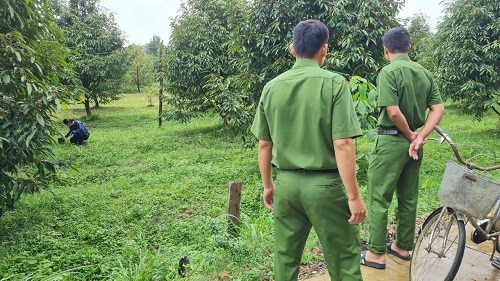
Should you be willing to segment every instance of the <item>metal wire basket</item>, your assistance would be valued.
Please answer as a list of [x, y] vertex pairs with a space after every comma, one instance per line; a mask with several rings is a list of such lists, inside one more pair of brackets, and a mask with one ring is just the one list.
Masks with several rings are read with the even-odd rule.
[[478, 219], [485, 219], [496, 203], [500, 196], [500, 181], [489, 177], [483, 174], [476, 173], [452, 161], [448, 161], [446, 167], [438, 194], [439, 199], [444, 205], [466, 214], [470, 215]]

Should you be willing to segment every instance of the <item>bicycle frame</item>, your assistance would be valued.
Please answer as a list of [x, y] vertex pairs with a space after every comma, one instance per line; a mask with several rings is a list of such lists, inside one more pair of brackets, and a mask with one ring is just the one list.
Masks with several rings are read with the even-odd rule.
[[[484, 229], [477, 224], [477, 219], [471, 216], [467, 215], [465, 215], [470, 222], [477, 231], [488, 240], [492, 241], [495, 243], [497, 239], [499, 239], [500, 234], [500, 230], [494, 230], [493, 228], [500, 220], [500, 201], [499, 199], [495, 205], [492, 218], [487, 220], [489, 221], [488, 222], [485, 229]], [[493, 260], [495, 252], [495, 247], [494, 245], [492, 253], [489, 260]], [[491, 231], [495, 231], [492, 234]]]
[[436, 141], [441, 144], [446, 140], [452, 149], [457, 160], [471, 170], [476, 169], [476, 170], [485, 171], [490, 171], [500, 169], [500, 165], [493, 166], [487, 167], [482, 167], [477, 165], [473, 163], [468, 162], [462, 159], [459, 152], [451, 138], [439, 127], [437, 125], [433, 128], [442, 136], [440, 140], [433, 138], [429, 138], [427, 139]]
[[[473, 227], [484, 237], [488, 240], [495, 242], [499, 239], [500, 233], [500, 229], [493, 229], [500, 220], [500, 197], [493, 209], [493, 216], [490, 218], [488, 218], [488, 222], [485, 229], [479, 226], [477, 222], [477, 218], [471, 216], [460, 212], [456, 212], [457, 219], [463, 221], [465, 225], [469, 220]], [[437, 126], [433, 128], [441, 135], [441, 139], [437, 140], [438, 139], [428, 138], [434, 140], [441, 144], [445, 141], [450, 145], [458, 161], [470, 169], [474, 169], [482, 171], [489, 171], [493, 170], [500, 169], [500, 165], [493, 166], [489, 167], [482, 167], [472, 163], [463, 160], [458, 151], [452, 139]], [[436, 229], [438, 223], [446, 211], [447, 206], [444, 206], [432, 230], [429, 240], [429, 243], [431, 246], [434, 239], [434, 233]], [[493, 260], [495, 252], [495, 247], [494, 245], [490, 260]], [[446, 234], [448, 235], [450, 227], [449, 224]], [[441, 258], [443, 253], [437, 253]], [[443, 245], [442, 250], [444, 251], [446, 245]], [[446, 239], [442, 242], [446, 244]], [[495, 232], [491, 233], [492, 229], [494, 231]]]
[[[435, 125], [435, 130], [441, 135], [440, 139], [427, 138], [442, 144], [446, 141], [452, 149], [457, 160], [468, 169], [460, 167], [453, 163], [447, 165], [440, 191], [440, 200], [451, 205], [456, 203], [457, 209], [446, 205], [437, 209], [430, 214], [422, 226], [416, 241], [410, 264], [409, 277], [411, 281], [443, 280], [452, 281], [456, 277], [463, 259], [466, 247], [466, 230], [465, 225], [470, 221], [475, 230], [471, 237], [473, 242], [478, 244], [489, 240], [493, 242], [493, 250], [489, 260], [493, 260], [496, 249], [500, 254], [500, 198], [484, 197], [484, 195], [472, 192], [484, 190], [472, 190], [471, 194], [475, 201], [469, 202], [457, 192], [453, 188], [464, 188], [464, 191], [471, 191], [467, 187], [474, 188], [495, 187], [486, 191], [494, 193], [496, 197], [499, 193], [496, 187], [498, 182], [488, 180], [486, 176], [472, 173], [468, 171], [473, 169], [484, 171], [500, 169], [500, 165], [487, 167], [483, 167], [464, 161], [450, 137]], [[478, 209], [474, 209], [474, 202], [478, 203]], [[488, 210], [492, 205], [494, 210]], [[454, 201], [455, 195], [458, 200]]]

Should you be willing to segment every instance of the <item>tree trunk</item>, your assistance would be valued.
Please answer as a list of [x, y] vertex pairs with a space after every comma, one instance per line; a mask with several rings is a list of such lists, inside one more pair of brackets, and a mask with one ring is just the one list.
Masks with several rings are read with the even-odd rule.
[[162, 51], [163, 41], [162, 39], [161, 44], [159, 50], [159, 59], [160, 65], [159, 69], [160, 75], [159, 84], [160, 82], [159, 97], [159, 103], [158, 122], [158, 126], [161, 127], [162, 125], [162, 120], [163, 116], [162, 116], [163, 96], [163, 82], [162, 55]]
[[160, 82], [159, 99], [159, 105], [158, 120], [158, 124], [160, 128], [162, 125], [162, 121], [163, 115], [162, 117], [163, 99], [163, 79], [164, 78], [160, 77]]
[[96, 97], [98, 96], [94, 97], [95, 108], [99, 108], [100, 107], [98, 97]]
[[85, 104], [85, 108], [87, 116], [90, 116], [91, 114], [90, 107], [90, 103], [89, 99], [85, 99], [84, 104]]
[[137, 66], [136, 71], [136, 76], [137, 80], [136, 81], [137, 89], [139, 94], [141, 93], [140, 90], [140, 82], [139, 73], [139, 69]]

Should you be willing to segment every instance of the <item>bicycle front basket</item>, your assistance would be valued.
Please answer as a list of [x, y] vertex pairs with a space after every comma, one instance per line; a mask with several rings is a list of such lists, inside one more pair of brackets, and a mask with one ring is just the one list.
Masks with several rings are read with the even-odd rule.
[[472, 171], [452, 161], [448, 161], [438, 194], [439, 199], [444, 205], [479, 219], [485, 219], [500, 196], [500, 181]]

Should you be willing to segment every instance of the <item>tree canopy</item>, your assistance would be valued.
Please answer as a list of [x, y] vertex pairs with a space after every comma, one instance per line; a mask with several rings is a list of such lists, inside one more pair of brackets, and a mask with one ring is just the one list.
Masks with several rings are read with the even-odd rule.
[[128, 47], [128, 53], [130, 61], [129, 76], [136, 88], [138, 93], [141, 93], [141, 87], [147, 86], [154, 82], [154, 68], [155, 60], [153, 55], [148, 54], [143, 51], [143, 47], [138, 45], [132, 45]]
[[435, 39], [435, 50], [434, 55], [436, 62], [435, 69], [436, 75], [439, 79], [443, 96], [459, 102], [466, 113], [472, 114], [479, 120], [487, 110], [491, 109], [500, 116], [500, 8], [500, 1], [480, 0], [456, 0], [448, 2], [445, 11], [445, 16], [442, 23], [438, 25], [438, 30]]
[[177, 119], [188, 120], [192, 116], [208, 110], [221, 107], [223, 102], [216, 96], [210, 96], [204, 88], [212, 77], [226, 77], [235, 72], [235, 67], [231, 61], [235, 58], [228, 49], [228, 42], [235, 39], [231, 29], [232, 25], [228, 12], [231, 5], [236, 5], [238, 9], [244, 9], [245, 1], [235, 0], [228, 1], [218, 0], [190, 0], [181, 5], [181, 13], [172, 23], [172, 34], [166, 52], [166, 66], [165, 70], [166, 76], [166, 88], [169, 95], [166, 101], [175, 106], [175, 112], [165, 115], [169, 118], [176, 117]]
[[409, 55], [411, 59], [419, 63], [425, 67], [429, 69], [433, 68], [434, 64], [433, 65], [432, 44], [433, 34], [432, 34], [428, 16], [420, 12], [415, 14], [409, 20], [408, 33], [409, 31], [410, 37], [411, 49]]
[[97, 107], [100, 102], [109, 102], [117, 97], [119, 80], [127, 71], [125, 50], [123, 48], [124, 36], [116, 22], [112, 13], [101, 7], [98, 0], [71, 0], [67, 2], [60, 2], [57, 10], [58, 14], [57, 22], [64, 31], [66, 39], [66, 46], [73, 51], [74, 55], [69, 57], [68, 61], [74, 67], [76, 74], [73, 80], [76, 84], [85, 88], [84, 100], [87, 115], [91, 114], [89, 101], [93, 99]]
[[158, 56], [158, 52], [160, 47], [162, 43], [162, 41], [160, 37], [154, 34], [150, 41], [144, 46], [144, 50], [146, 54], [154, 56]]
[[317, 0], [288, 1], [284, 0], [274, 1], [261, 0], [250, 2], [239, 0], [224, 1], [218, 0], [188, 0], [182, 7], [179, 15], [172, 23], [172, 35], [167, 48], [166, 73], [168, 100], [177, 111], [168, 116], [188, 120], [190, 115], [201, 112], [212, 111], [218, 113], [226, 124], [234, 124], [240, 131], [247, 130], [263, 87], [267, 82], [293, 65], [294, 60], [289, 51], [294, 26], [300, 21], [312, 18], [322, 21], [330, 28], [330, 50], [325, 65], [327, 69], [374, 78], [376, 68], [384, 62], [381, 44], [381, 37], [387, 29], [397, 25], [396, 14], [402, 4], [401, 0], [358, 2], [360, 1], [341, 0], [334, 3]]
[[60, 42], [63, 36], [61, 30], [56, 26], [50, 0], [5, 0], [0, 2], [0, 160], [0, 217], [7, 207], [11, 209], [23, 193], [30, 193], [46, 187], [57, 180], [56, 171], [63, 163], [58, 162], [49, 146], [54, 142], [50, 135], [60, 135], [53, 123], [54, 113], [72, 99], [70, 91], [61, 84], [64, 75], [68, 70], [65, 59], [69, 52]]

